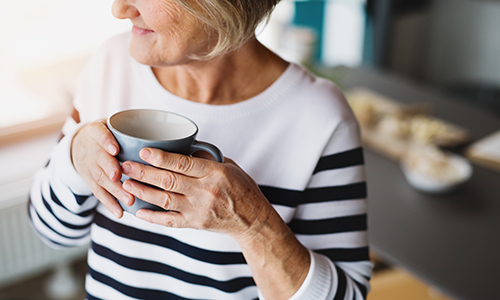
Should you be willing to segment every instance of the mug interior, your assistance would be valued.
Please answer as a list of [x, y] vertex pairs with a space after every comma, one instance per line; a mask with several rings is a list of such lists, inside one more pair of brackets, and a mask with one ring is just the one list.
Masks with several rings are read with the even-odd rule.
[[129, 110], [120, 112], [110, 117], [109, 122], [112, 127], [122, 133], [137, 138], [151, 140], [177, 140], [192, 136], [197, 133], [197, 126], [190, 120], [177, 114], [164, 111], [150, 110]]

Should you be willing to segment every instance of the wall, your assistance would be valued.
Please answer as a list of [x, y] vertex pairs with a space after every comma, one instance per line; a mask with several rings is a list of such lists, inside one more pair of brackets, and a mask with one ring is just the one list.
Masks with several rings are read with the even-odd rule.
[[393, 19], [388, 64], [389, 68], [418, 79], [442, 86], [447, 87], [465, 83], [479, 83], [500, 86], [500, 35], [497, 30], [500, 26], [500, 1], [448, 0], [433, 0], [428, 7], [401, 14], [395, 14]]
[[427, 64], [427, 77], [430, 81], [447, 86], [470, 82], [474, 83], [481, 82], [500, 86], [500, 34], [498, 30], [500, 26], [500, 1], [446, 0], [434, 1], [431, 10], [431, 29], [429, 39], [429, 54]]
[[354, 67], [361, 64], [363, 57], [363, 42], [365, 27], [365, 6], [366, 0], [282, 0], [277, 6], [270, 19], [269, 23], [259, 29], [257, 37], [262, 43], [285, 59], [293, 62], [307, 64], [321, 64], [327, 66], [345, 65]]

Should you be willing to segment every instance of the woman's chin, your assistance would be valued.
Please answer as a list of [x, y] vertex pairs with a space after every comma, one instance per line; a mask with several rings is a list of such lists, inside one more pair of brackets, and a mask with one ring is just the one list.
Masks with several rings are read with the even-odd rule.
[[145, 65], [149, 65], [153, 62], [152, 55], [150, 55], [150, 51], [144, 51], [145, 49], [144, 48], [146, 47], [138, 47], [132, 42], [130, 45], [129, 51], [131, 56], [138, 62]]
[[138, 62], [142, 64], [154, 67], [164, 67], [178, 65], [184, 63], [182, 59], [172, 55], [170, 57], [164, 56], [166, 57], [158, 57], [154, 51], [149, 51], [151, 50], [144, 47], [138, 47], [132, 44], [130, 46], [130, 55]]

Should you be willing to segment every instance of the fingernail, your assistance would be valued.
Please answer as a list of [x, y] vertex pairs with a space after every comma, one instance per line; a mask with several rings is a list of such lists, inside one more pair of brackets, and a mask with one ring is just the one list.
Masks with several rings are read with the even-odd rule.
[[140, 153], [141, 158], [145, 159], [145, 160], [149, 158], [151, 154], [151, 151], [148, 149], [142, 149]]
[[110, 144], [110, 146], [109, 144], [107, 148], [108, 152], [112, 155], [115, 155], [117, 153], [117, 149], [114, 145]]
[[126, 198], [126, 203], [127, 201], [126, 205], [128, 206], [132, 206], [133, 205], [135, 201], [133, 200], [135, 200], [133, 196], [127, 195]]
[[113, 180], [117, 173], [117, 171], [113, 171], [111, 174], [110, 176], [109, 174], [109, 179], [112, 180]]
[[113, 215], [117, 218], [120, 219], [122, 215], [122, 211], [120, 209], [116, 209], [112, 211]]
[[131, 168], [130, 164], [125, 162], [126, 163], [123, 163], [121, 167], [122, 167], [122, 170], [124, 174], [129, 174], [131, 170]]

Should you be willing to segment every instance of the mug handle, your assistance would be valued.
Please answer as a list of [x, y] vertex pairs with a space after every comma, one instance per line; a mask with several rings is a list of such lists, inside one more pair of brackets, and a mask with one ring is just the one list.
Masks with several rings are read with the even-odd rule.
[[198, 151], [205, 151], [212, 155], [213, 157], [217, 162], [224, 163], [224, 157], [221, 151], [215, 146], [209, 143], [195, 140], [191, 146], [190, 149], [190, 155]]

